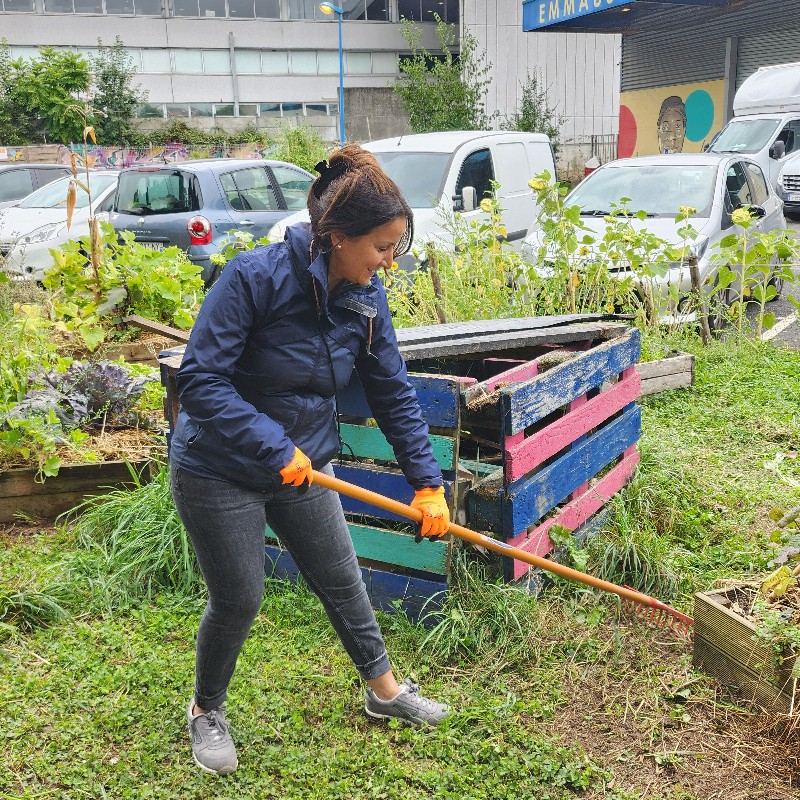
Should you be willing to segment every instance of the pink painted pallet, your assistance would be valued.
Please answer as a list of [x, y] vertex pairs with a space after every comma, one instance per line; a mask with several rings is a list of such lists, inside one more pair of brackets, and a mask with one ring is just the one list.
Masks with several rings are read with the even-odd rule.
[[[641, 414], [637, 401], [641, 392], [641, 379], [634, 367], [640, 355], [639, 331], [633, 329], [606, 341], [588, 341], [554, 349], [538, 357], [517, 363], [466, 390], [467, 412], [465, 427], [482, 424], [484, 440], [489, 419], [495, 418], [500, 467], [474, 486], [468, 496], [466, 510], [469, 528], [491, 531], [513, 546], [543, 557], [554, 549], [548, 533], [554, 524], [573, 530], [584, 527], [630, 479], [639, 461], [637, 445], [641, 429]], [[505, 559], [504, 572], [508, 581], [525, 580], [530, 567], [522, 562]]]

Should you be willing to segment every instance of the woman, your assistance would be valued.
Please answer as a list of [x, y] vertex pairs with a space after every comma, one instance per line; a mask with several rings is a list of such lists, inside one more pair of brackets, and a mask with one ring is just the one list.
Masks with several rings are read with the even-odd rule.
[[409, 249], [413, 233], [411, 208], [371, 154], [356, 145], [347, 145], [316, 167], [320, 173], [307, 196], [311, 223], [288, 227], [285, 242], [242, 253], [229, 263], [202, 305], [176, 381], [182, 407], [170, 451], [172, 493], [193, 545], [210, 594], [197, 637], [195, 693], [187, 712], [194, 759], [206, 771], [226, 775], [238, 766], [223, 706], [239, 652], [261, 605], [264, 583], [264, 530], [268, 523], [293, 558], [305, 580], [320, 599], [353, 664], [367, 684], [364, 711], [373, 718], [400, 718], [414, 724], [437, 724], [449, 714], [447, 706], [425, 699], [410, 680], [397, 684], [361, 576], [338, 495], [312, 484], [312, 467], [332, 475], [330, 460], [340, 451], [335, 396], [357, 369], [375, 418], [392, 446], [406, 477], [416, 491], [412, 506], [423, 512], [422, 535], [440, 536], [450, 524], [441, 471], [434, 457], [417, 400], [398, 349], [384, 290], [376, 274]]

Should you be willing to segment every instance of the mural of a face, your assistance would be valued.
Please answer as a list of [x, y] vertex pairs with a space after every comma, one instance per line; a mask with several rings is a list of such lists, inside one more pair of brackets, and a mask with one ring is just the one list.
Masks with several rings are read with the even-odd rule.
[[679, 96], [670, 96], [663, 101], [659, 115], [657, 128], [660, 153], [675, 153], [682, 152], [686, 130], [686, 112], [684, 103]]

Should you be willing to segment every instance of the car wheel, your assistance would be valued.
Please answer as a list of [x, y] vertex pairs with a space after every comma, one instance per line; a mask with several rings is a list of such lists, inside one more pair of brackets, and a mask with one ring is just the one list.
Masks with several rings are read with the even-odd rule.
[[712, 333], [718, 334], [724, 330], [730, 322], [729, 311], [730, 306], [733, 299], [733, 292], [729, 286], [723, 289], [717, 288], [715, 281], [715, 285], [707, 299], [708, 317], [708, 321], [709, 327]]

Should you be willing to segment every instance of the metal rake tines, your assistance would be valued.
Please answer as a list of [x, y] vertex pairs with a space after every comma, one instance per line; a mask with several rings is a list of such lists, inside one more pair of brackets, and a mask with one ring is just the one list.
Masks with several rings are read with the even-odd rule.
[[625, 611], [632, 614], [647, 625], [670, 630], [679, 636], [691, 636], [691, 631], [694, 622], [693, 618], [652, 598], [643, 598], [642, 602], [626, 598], [623, 602], [623, 607]]

